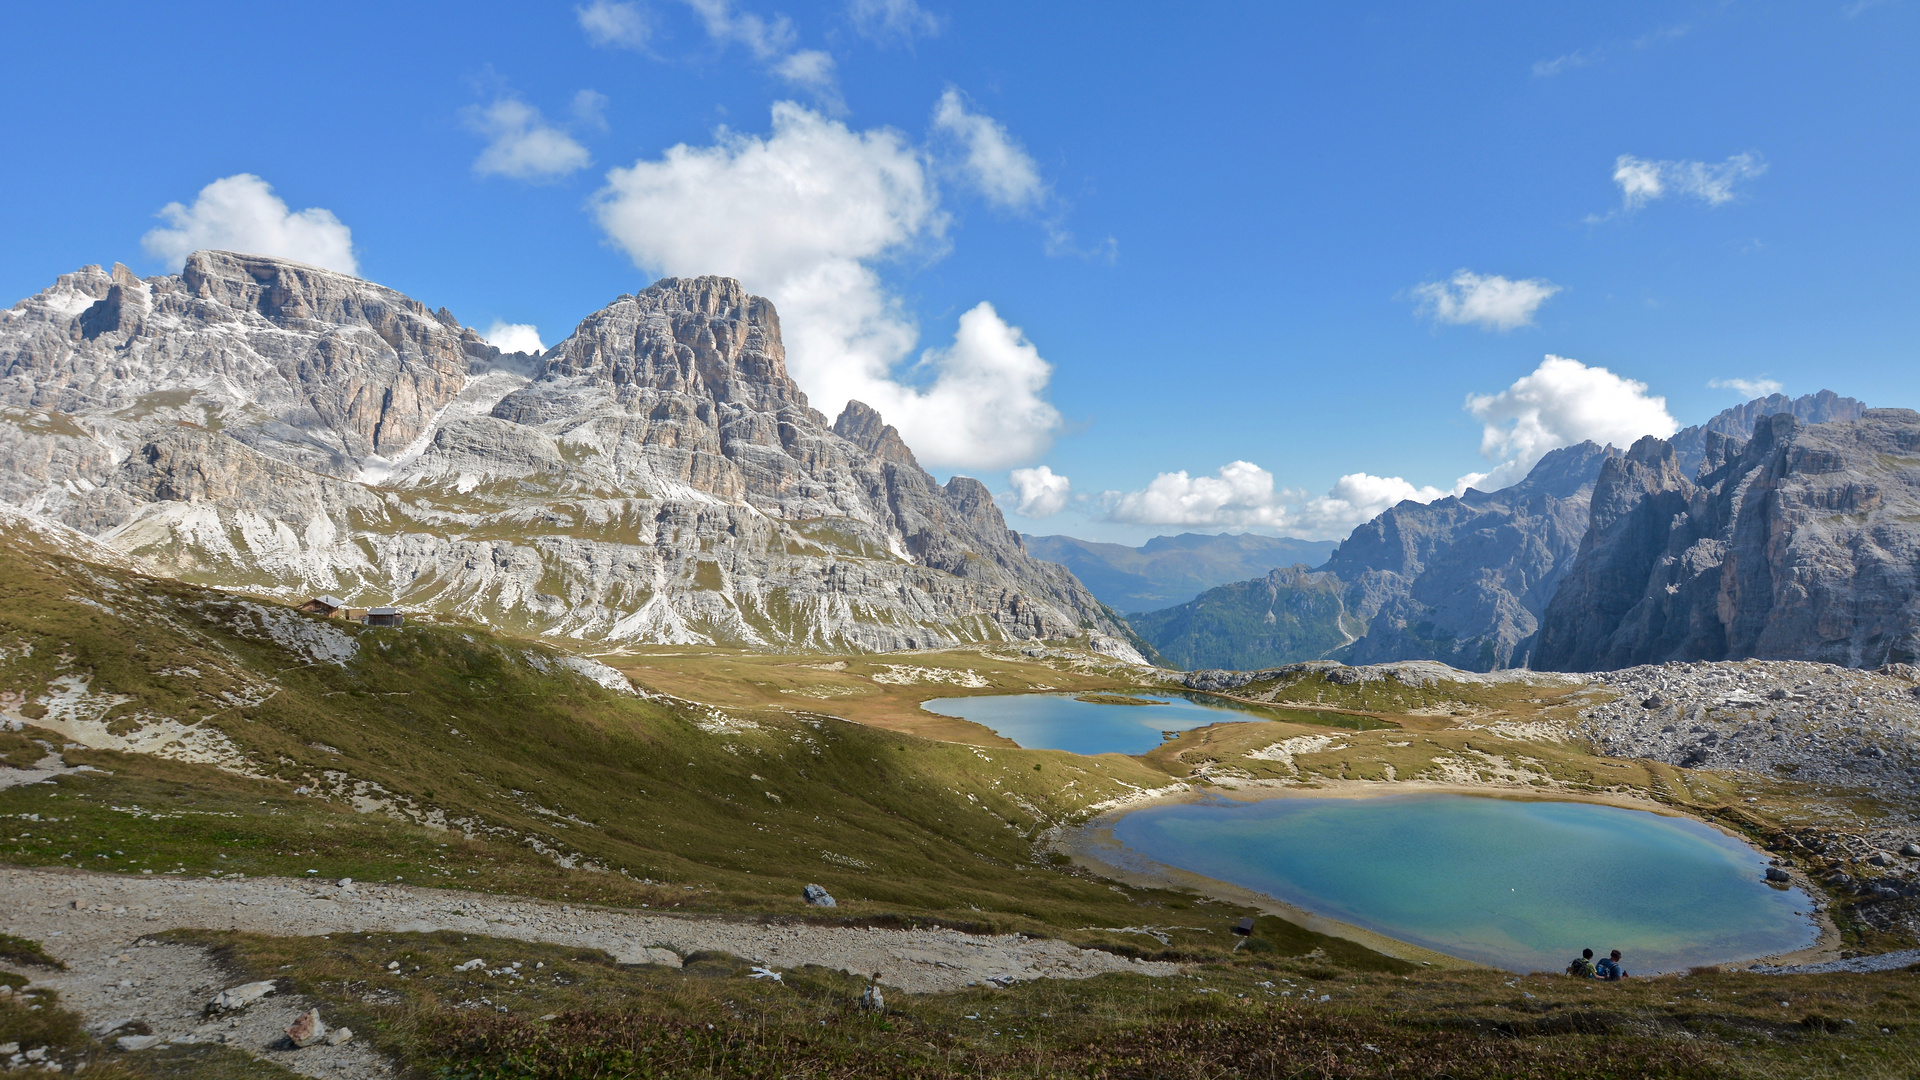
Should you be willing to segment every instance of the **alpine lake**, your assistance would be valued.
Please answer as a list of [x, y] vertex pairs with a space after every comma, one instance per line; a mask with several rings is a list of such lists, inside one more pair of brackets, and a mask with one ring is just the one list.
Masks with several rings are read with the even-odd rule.
[[[1469, 961], [1518, 972], [1560, 970], [1585, 947], [1602, 956], [1618, 948], [1629, 973], [1650, 974], [1790, 952], [1813, 944], [1817, 936], [1806, 894], [1764, 882], [1765, 857], [1743, 842], [1691, 818], [1595, 803], [1437, 793], [1337, 797], [1292, 794], [1250, 801], [1210, 795], [1123, 811], [1093, 825], [1113, 841], [1094, 845], [1097, 859], [1133, 872], [1168, 867], [1256, 892], [1308, 913]], [[922, 707], [982, 724], [1023, 746], [1088, 754], [1145, 754], [1171, 734], [1219, 722], [1277, 720], [1356, 728], [1367, 718], [1327, 711], [1242, 709], [1206, 696], [1014, 694], [931, 700]]]

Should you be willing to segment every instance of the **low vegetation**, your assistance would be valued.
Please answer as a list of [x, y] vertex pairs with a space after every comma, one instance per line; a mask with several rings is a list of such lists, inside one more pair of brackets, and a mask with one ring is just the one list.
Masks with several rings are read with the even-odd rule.
[[[541, 646], [462, 625], [350, 628], [279, 607], [16, 547], [0, 554], [0, 701], [14, 730], [0, 732], [0, 767], [48, 770], [52, 779], [0, 789], [0, 860], [126, 874], [350, 877], [688, 913], [1022, 932], [1193, 964], [1182, 977], [1119, 975], [890, 998], [884, 1015], [859, 1009], [863, 978], [811, 967], [757, 977], [748, 958], [695, 953], [682, 968], [620, 966], [599, 952], [447, 934], [286, 937], [178, 930], [171, 937], [213, 948], [235, 978], [282, 976], [419, 1076], [1424, 1076], [1905, 1076], [1920, 1062], [1912, 973], [1786, 977], [1709, 972], [1607, 985], [1420, 966], [1266, 916], [1239, 949], [1230, 928], [1253, 909], [1175, 889], [1118, 888], [1048, 853], [1053, 832], [1136, 793], [1179, 782], [1223, 788], [1423, 779], [1510, 791], [1652, 797], [1768, 842], [1786, 821], [1818, 811], [1869, 816], [1899, 811], [1853, 794], [1597, 756], [1566, 732], [1589, 692], [1545, 685], [1340, 683], [1312, 671], [1224, 691], [1259, 719], [1186, 732], [1141, 758], [1022, 750], [974, 725], [920, 710], [927, 697], [1034, 690], [1135, 699], [1185, 688], [1083, 651], [989, 646], [907, 656], [769, 656], [714, 649], [656, 649], [605, 658], [643, 691]], [[269, 1076], [280, 1071], [229, 1049], [202, 1046], [106, 1055], [47, 991], [5, 994], [0, 1039], [40, 1039], [107, 1075]], [[52, 960], [36, 942], [4, 938], [0, 960], [31, 973]], [[1854, 948], [1911, 944], [1897, 933], [1848, 919], [1836, 911]], [[798, 898], [805, 883], [824, 884], [841, 906], [812, 910]], [[455, 973], [452, 966], [477, 955], [520, 974]]]

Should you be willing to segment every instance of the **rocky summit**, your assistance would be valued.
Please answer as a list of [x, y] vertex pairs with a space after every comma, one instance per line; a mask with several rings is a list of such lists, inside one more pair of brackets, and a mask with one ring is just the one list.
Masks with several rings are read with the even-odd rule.
[[776, 310], [729, 278], [667, 279], [613, 301], [544, 355], [503, 354], [448, 313], [357, 278], [275, 258], [202, 250], [177, 274], [140, 279], [124, 267], [80, 269], [0, 315], [0, 501], [67, 525], [179, 578], [285, 597], [322, 593], [479, 619], [508, 629], [606, 643], [684, 643], [869, 650], [943, 646], [965, 641], [1090, 636], [1097, 647], [1131, 656], [1110, 613], [1062, 567], [1030, 558], [980, 482], [961, 476], [939, 485], [880, 415], [856, 401], [831, 425], [787, 375]]

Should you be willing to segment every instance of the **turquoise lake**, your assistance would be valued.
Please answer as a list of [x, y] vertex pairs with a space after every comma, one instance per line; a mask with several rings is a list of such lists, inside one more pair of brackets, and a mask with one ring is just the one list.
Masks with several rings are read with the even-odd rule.
[[1118, 753], [1132, 755], [1144, 754], [1164, 742], [1163, 732], [1177, 732], [1222, 722], [1286, 720], [1349, 727], [1382, 726], [1341, 714], [1281, 709], [1254, 710], [1207, 703], [1206, 696], [1155, 695], [1138, 699], [1152, 704], [1124, 705], [1079, 701], [1074, 694], [1030, 693], [943, 698], [922, 702], [923, 710], [978, 723], [1028, 749], [1058, 749], [1080, 754]]
[[1558, 971], [1585, 946], [1600, 956], [1619, 948], [1628, 973], [1646, 974], [1735, 961], [1811, 946], [1816, 937], [1805, 893], [1768, 887], [1762, 879], [1766, 858], [1744, 844], [1694, 820], [1593, 804], [1523, 801], [1457, 795], [1409, 795], [1353, 799], [1293, 797], [1246, 803], [1221, 800], [1148, 807], [1119, 817], [1111, 832], [1129, 851], [1154, 861], [1263, 893], [1301, 909], [1458, 957], [1514, 971]]

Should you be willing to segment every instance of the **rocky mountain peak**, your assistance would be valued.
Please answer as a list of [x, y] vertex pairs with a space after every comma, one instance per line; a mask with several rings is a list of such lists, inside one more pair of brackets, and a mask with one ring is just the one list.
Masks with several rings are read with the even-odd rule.
[[885, 423], [878, 411], [858, 400], [849, 400], [834, 425], [835, 433], [859, 446], [881, 460], [918, 469], [918, 464], [911, 451], [894, 427]]
[[193, 580], [295, 597], [319, 594], [447, 612], [536, 633], [599, 641], [858, 649], [930, 648], [970, 640], [1071, 636], [1120, 626], [1064, 568], [1030, 559], [980, 482], [962, 476], [938, 485], [874, 409], [849, 406], [836, 432], [788, 376], [776, 309], [729, 277], [663, 279], [592, 314], [544, 356], [503, 355], [447, 313], [365, 280], [284, 260], [209, 250], [192, 254], [181, 274], [139, 279], [124, 268], [85, 267], [0, 316], [0, 500], [39, 513]]
[[778, 318], [771, 301], [748, 294], [737, 280], [721, 277], [663, 278], [636, 295], [622, 297], [583, 320], [571, 336], [551, 350], [540, 373], [542, 377], [574, 378], [623, 390], [642, 389], [704, 397], [761, 411], [776, 411], [785, 406], [807, 407], [806, 397], [787, 374]]

